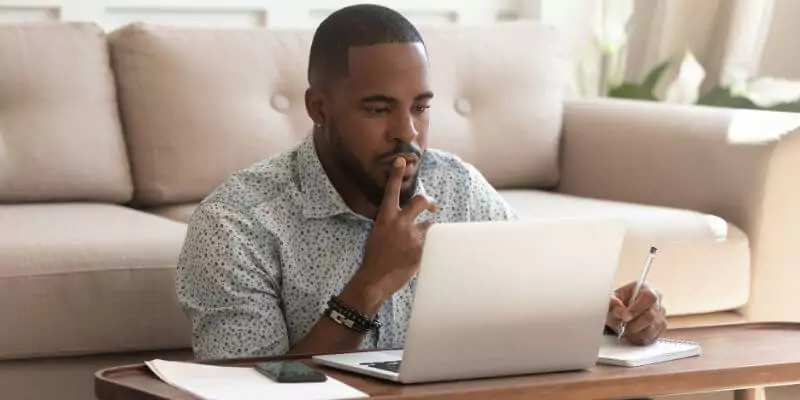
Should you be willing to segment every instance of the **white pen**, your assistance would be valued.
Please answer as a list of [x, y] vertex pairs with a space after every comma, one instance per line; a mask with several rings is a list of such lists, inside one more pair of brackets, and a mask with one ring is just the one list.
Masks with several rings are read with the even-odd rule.
[[[644, 266], [641, 272], [636, 285], [630, 299], [628, 304], [625, 306], [629, 306], [635, 303], [635, 301], [646, 278], [648, 273], [654, 257], [658, 250], [656, 247], [651, 247], [647, 258]], [[624, 320], [618, 334], [618, 340], [621, 339], [625, 332], [626, 324]]]

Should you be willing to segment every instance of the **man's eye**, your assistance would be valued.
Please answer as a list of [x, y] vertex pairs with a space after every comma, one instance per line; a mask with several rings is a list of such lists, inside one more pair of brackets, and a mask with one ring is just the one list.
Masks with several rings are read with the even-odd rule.
[[383, 107], [384, 108], [366, 107], [365, 109], [369, 114], [380, 115], [389, 113], [389, 108]]
[[379, 115], [388, 114], [390, 110], [389, 111], [389, 107], [374, 107], [364, 105], [364, 111], [368, 114]]
[[428, 110], [430, 107], [430, 105], [426, 105], [422, 106], [416, 106], [415, 109], [416, 112], [421, 114]]

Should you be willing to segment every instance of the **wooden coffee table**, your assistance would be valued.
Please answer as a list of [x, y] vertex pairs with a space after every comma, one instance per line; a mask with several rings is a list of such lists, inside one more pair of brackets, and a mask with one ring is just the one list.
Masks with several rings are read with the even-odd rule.
[[[599, 365], [587, 371], [557, 373], [427, 384], [401, 385], [323, 367], [324, 372], [376, 398], [383, 399], [487, 399], [524, 399], [537, 398], [560, 399], [615, 399], [728, 390], [735, 390], [737, 400], [754, 398], [753, 388], [788, 385], [800, 382], [800, 323], [751, 323], [670, 330], [666, 336], [672, 338], [699, 341], [704, 349], [701, 356], [664, 363], [632, 368], [605, 366]], [[193, 397], [158, 380], [144, 364], [103, 369], [95, 374], [95, 394], [101, 400], [124, 399], [193, 399]], [[300, 359], [310, 363], [308, 356], [244, 359], [208, 362], [219, 365], [249, 366], [258, 361], [281, 359]]]

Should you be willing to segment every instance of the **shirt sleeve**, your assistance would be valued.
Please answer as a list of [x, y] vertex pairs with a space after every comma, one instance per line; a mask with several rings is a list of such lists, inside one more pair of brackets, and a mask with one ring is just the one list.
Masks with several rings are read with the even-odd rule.
[[496, 190], [474, 166], [470, 164], [466, 164], [469, 175], [470, 189], [469, 199], [470, 215], [470, 221], [476, 222], [487, 221], [504, 221], [517, 219], [517, 214], [513, 209], [500, 195]]
[[200, 359], [218, 359], [257, 356], [278, 355], [288, 351], [288, 335], [279, 297], [280, 265], [276, 241], [247, 212], [234, 209], [230, 206], [220, 203], [202, 203], [190, 219], [187, 235], [177, 268], [176, 289], [178, 301], [192, 324], [192, 340], [195, 356]]

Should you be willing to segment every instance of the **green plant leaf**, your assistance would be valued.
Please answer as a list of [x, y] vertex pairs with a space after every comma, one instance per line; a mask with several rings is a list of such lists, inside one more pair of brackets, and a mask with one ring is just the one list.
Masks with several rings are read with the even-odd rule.
[[660, 64], [650, 71], [646, 77], [642, 86], [652, 93], [662, 76], [670, 64], [669, 60]]
[[769, 110], [787, 112], [800, 113], [800, 101], [794, 101], [796, 102], [785, 103], [779, 104], [775, 106], [768, 108]]
[[755, 104], [750, 100], [744, 97], [736, 96], [731, 95], [730, 90], [719, 86], [716, 86], [710, 91], [698, 99], [697, 104], [702, 105], [730, 108], [753, 109], [762, 109]]
[[657, 101], [657, 98], [652, 93], [652, 92], [642, 85], [631, 83], [626, 83], [614, 88], [609, 91], [609, 97], [640, 100]]

